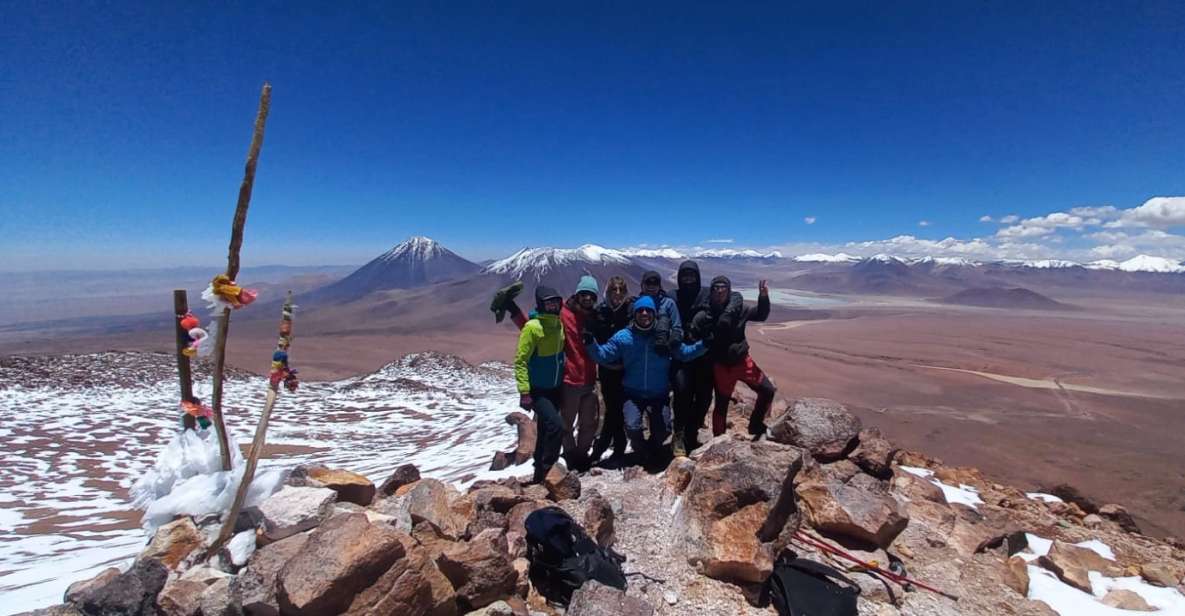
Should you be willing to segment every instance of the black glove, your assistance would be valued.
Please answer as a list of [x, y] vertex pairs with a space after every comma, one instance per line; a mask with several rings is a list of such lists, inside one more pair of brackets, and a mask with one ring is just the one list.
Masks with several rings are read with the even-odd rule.
[[592, 345], [596, 343], [595, 337], [593, 333], [587, 329], [583, 329], [581, 332], [582, 343], [586, 346]]

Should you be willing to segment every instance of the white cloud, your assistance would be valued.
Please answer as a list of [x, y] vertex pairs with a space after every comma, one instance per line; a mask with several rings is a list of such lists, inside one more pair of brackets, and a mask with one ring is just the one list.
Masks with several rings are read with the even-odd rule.
[[1164, 227], [1185, 226], [1185, 197], [1156, 197], [1148, 200], [1143, 204], [1137, 207], [1123, 211], [1120, 221], [1130, 226], [1143, 226]]
[[1019, 216], [1013, 214], [1011, 215], [1007, 215], [1001, 218], [998, 222], [1005, 224], [1012, 224], [1020, 220]]
[[979, 222], [986, 223], [988, 223], [993, 222], [993, 218], [989, 215], [984, 215], [979, 218]]
[[1000, 229], [995, 236], [1005, 241], [1006, 240], [1044, 236], [1055, 232], [1054, 228], [1035, 226], [1028, 226], [1021, 224]]
[[927, 220], [921, 220], [918, 222], [918, 226], [923, 227], [927, 227], [931, 225], [931, 222]]
[[705, 240], [704, 239], [705, 243], [726, 244], [731, 244], [736, 241], [732, 238], [723, 238], [721, 239], [711, 239]]
[[817, 218], [814, 216], [808, 216], [803, 218], [803, 220], [805, 224], [810, 225], [814, 224], [816, 222]]

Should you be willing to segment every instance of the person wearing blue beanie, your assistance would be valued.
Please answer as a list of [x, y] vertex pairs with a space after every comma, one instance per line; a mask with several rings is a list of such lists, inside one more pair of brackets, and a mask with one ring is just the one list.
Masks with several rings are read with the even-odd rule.
[[[664, 461], [663, 443], [671, 431], [670, 391], [669, 382], [671, 357], [688, 362], [707, 352], [703, 340], [690, 344], [671, 340], [666, 355], [656, 350], [655, 335], [658, 308], [652, 296], [644, 295], [634, 301], [632, 323], [629, 327], [618, 332], [603, 344], [598, 344], [592, 334], [586, 331], [583, 336], [588, 355], [601, 365], [621, 364], [624, 370], [623, 385], [626, 401], [623, 408], [626, 432], [633, 450], [643, 464]], [[643, 430], [643, 418], [649, 423], [650, 438], [646, 441]]]

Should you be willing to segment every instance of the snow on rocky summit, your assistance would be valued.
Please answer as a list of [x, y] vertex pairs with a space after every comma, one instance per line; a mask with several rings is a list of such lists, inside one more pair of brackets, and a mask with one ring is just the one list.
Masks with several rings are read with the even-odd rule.
[[[60, 601], [67, 585], [134, 556], [145, 544], [140, 512], [133, 509], [128, 490], [148, 469], [178, 429], [178, 393], [174, 358], [164, 353], [108, 353], [51, 357], [13, 357], [0, 359], [0, 434], [5, 472], [0, 475], [0, 595], [7, 599], [0, 614], [43, 607]], [[273, 414], [267, 438], [268, 456], [260, 467], [287, 467], [309, 460], [359, 472], [379, 481], [402, 463], [414, 463], [427, 475], [460, 484], [487, 477], [490, 453], [515, 441], [515, 430], [503, 420], [518, 404], [511, 370], [503, 364], [470, 365], [455, 357], [426, 353], [407, 356], [371, 374], [332, 382], [306, 382], [294, 393], [282, 393]], [[225, 385], [227, 426], [240, 443], [248, 443], [267, 391], [264, 377], [231, 371]], [[196, 365], [195, 394], [208, 404], [211, 388], [207, 366]]]

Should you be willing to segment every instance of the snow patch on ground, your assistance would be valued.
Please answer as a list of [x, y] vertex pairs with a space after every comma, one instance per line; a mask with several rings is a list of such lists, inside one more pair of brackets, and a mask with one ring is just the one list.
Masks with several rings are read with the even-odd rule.
[[[193, 434], [178, 441], [179, 417], [174, 358], [169, 354], [111, 352], [88, 355], [6, 359], [0, 366], [0, 423], [8, 432], [0, 459], [6, 471], [0, 477], [0, 595], [7, 599], [0, 613], [27, 611], [59, 602], [66, 586], [134, 556], [148, 541], [130, 490], [139, 481], [150, 486], [150, 517], [210, 507], [212, 494], [217, 505], [230, 504], [238, 477], [218, 470], [217, 444]], [[519, 407], [511, 369], [503, 364], [470, 365], [454, 357], [427, 353], [410, 355], [371, 374], [332, 382], [306, 382], [294, 393], [283, 392], [274, 410], [267, 438], [268, 457], [261, 461], [252, 490], [271, 492], [267, 484], [278, 480], [280, 469], [313, 461], [359, 472], [380, 483], [399, 464], [415, 463], [423, 474], [464, 486], [476, 480], [530, 474], [529, 463], [494, 473], [487, 470], [493, 451], [507, 449], [516, 441], [515, 429], [503, 420]], [[229, 374], [225, 386], [225, 415], [231, 438], [247, 443], [267, 394], [266, 377]], [[209, 403], [212, 384], [208, 380], [195, 382], [195, 394]], [[161, 452], [173, 452], [163, 468], [152, 470]]]
[[[1085, 593], [1062, 582], [1052, 573], [1040, 567], [1031, 564], [1027, 567], [1030, 579], [1028, 598], [1043, 601], [1061, 616], [1116, 616], [1129, 615], [1134, 612], [1106, 606], [1100, 601], [1112, 589], [1121, 589], [1136, 592], [1151, 606], [1158, 609], [1157, 614], [1177, 616], [1185, 616], [1185, 596], [1175, 589], [1154, 587], [1138, 577], [1111, 578], [1093, 570], [1089, 572], [1092, 593]], [[1031, 563], [1041, 556], [1047, 555], [1053, 542], [1027, 532], [1028, 549], [1017, 554]], [[1114, 553], [1110, 547], [1098, 540], [1089, 540], [1074, 544], [1092, 550], [1106, 558], [1114, 560]]]
[[1030, 492], [1025, 494], [1027, 498], [1048, 503], [1057, 502], [1065, 502], [1061, 498], [1054, 495], [1037, 492]]
[[905, 466], [898, 466], [901, 470], [923, 478], [929, 479], [931, 483], [940, 488], [947, 502], [951, 504], [961, 504], [976, 510], [977, 505], [985, 503], [980, 499], [977, 489], [972, 486], [961, 484], [956, 487], [945, 483], [933, 477], [934, 472], [925, 468]]

